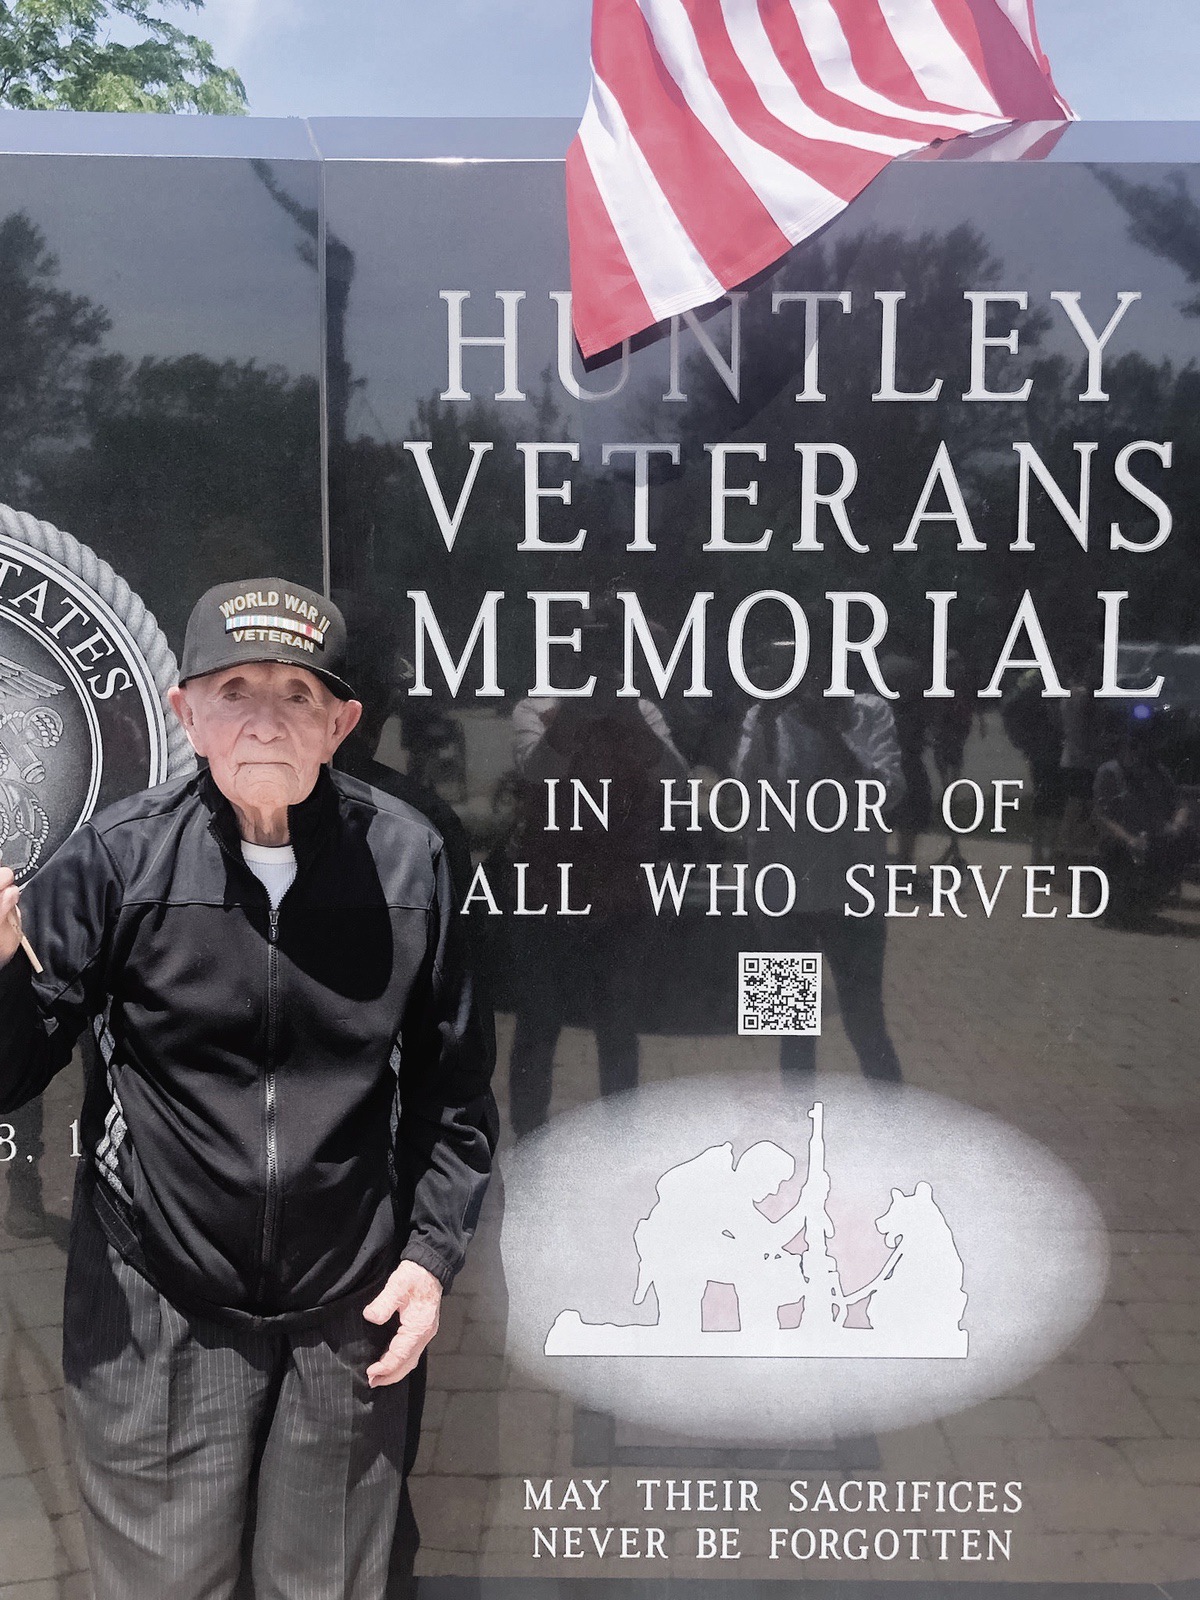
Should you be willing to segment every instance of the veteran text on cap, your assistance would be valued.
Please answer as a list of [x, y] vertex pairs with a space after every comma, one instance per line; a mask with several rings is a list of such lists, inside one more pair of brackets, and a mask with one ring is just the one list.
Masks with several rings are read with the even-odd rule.
[[193, 609], [187, 627], [180, 672], [180, 682], [255, 661], [292, 664], [310, 670], [343, 699], [353, 698], [353, 691], [340, 675], [346, 656], [346, 626], [340, 610], [317, 591], [277, 578], [255, 578], [217, 585], [207, 591]]

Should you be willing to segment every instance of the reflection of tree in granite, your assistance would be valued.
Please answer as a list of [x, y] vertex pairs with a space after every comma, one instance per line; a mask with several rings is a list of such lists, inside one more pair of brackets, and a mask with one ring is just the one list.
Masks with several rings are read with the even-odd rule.
[[[1179, 268], [1190, 284], [1200, 285], [1200, 206], [1193, 197], [1183, 170], [1168, 172], [1160, 183], [1142, 183], [1129, 181], [1115, 168], [1096, 165], [1090, 170], [1123, 208], [1129, 219], [1129, 237], [1138, 245]], [[1200, 294], [1180, 307], [1186, 316], [1200, 317], [1200, 299]]]
[[332, 231], [327, 229], [322, 237], [319, 210], [297, 199], [278, 178], [271, 163], [261, 159], [250, 162], [253, 171], [273, 200], [295, 223], [301, 235], [295, 250], [300, 260], [314, 272], [320, 273], [323, 252], [324, 264], [326, 407], [330, 449], [345, 443], [351, 393], [362, 388], [364, 380], [354, 379], [346, 351], [346, 324], [350, 293], [356, 268], [354, 252]]
[[[285, 368], [188, 354], [172, 358], [144, 358], [135, 364], [115, 355], [97, 363], [86, 405], [87, 442], [44, 474], [43, 502], [62, 524], [80, 531], [103, 529], [107, 550], [133, 586], [155, 593], [155, 614], [167, 624], [186, 614], [188, 599], [228, 562], [231, 549], [248, 570], [275, 567], [303, 548], [306, 560], [319, 501], [320, 463], [317, 451], [318, 386], [315, 378], [293, 378]], [[168, 586], [154, 583], [169, 535], [173, 579]]]
[[[962, 1262], [949, 1227], [927, 1182], [919, 1182], [911, 1195], [893, 1187], [891, 1205], [875, 1224], [891, 1253], [880, 1272], [849, 1294], [842, 1291], [839, 1266], [829, 1247], [835, 1231], [828, 1207], [831, 1185], [825, 1162], [823, 1107], [819, 1101], [808, 1112], [812, 1123], [806, 1180], [794, 1208], [772, 1222], [757, 1208], [793, 1176], [795, 1159], [769, 1140], [754, 1144], [735, 1164], [732, 1145], [717, 1146], [669, 1170], [656, 1186], [657, 1202], [633, 1233], [641, 1267], [633, 1303], [641, 1305], [653, 1285], [659, 1316], [655, 1324], [587, 1324], [575, 1310], [560, 1312], [545, 1341], [547, 1356], [962, 1358], [968, 1354], [968, 1334], [960, 1324], [966, 1308]], [[701, 1306], [709, 1283], [732, 1284], [738, 1297], [739, 1327], [736, 1333], [705, 1328]], [[778, 1312], [803, 1297], [803, 1312], [797, 1326], [782, 1328]], [[867, 1306], [868, 1326], [850, 1326], [846, 1309], [862, 1302]], [[804, 1230], [803, 1257], [785, 1249]]]
[[[485, 782], [489, 801], [502, 772], [468, 773], [457, 700], [434, 663], [429, 670], [430, 699], [408, 697], [414, 671], [411, 608], [392, 599], [416, 588], [424, 592], [448, 639], [460, 641], [470, 633], [482, 599], [483, 587], [465, 577], [482, 561], [488, 586], [513, 595], [529, 587], [528, 558], [516, 549], [523, 535], [523, 477], [517, 430], [505, 424], [497, 407], [477, 398], [469, 405], [454, 405], [433, 396], [419, 402], [403, 429], [403, 439], [429, 448], [429, 462], [450, 517], [470, 477], [470, 508], [449, 551], [413, 452], [401, 442], [372, 436], [382, 426], [371, 407], [369, 392], [356, 380], [348, 381], [351, 415], [342, 437], [330, 436], [330, 512], [340, 537], [334, 543], [332, 578], [335, 596], [372, 596], [378, 602], [370, 620], [370, 651], [401, 711], [402, 739], [409, 771], [459, 805], [469, 780]], [[530, 681], [533, 666], [523, 629], [499, 629], [498, 677], [505, 685]], [[477, 818], [489, 841], [504, 828]], [[360, 422], [369, 424], [369, 431], [354, 432]]]
[[[316, 540], [320, 502], [319, 397], [316, 377], [295, 378], [284, 368], [190, 354], [132, 362], [103, 346], [112, 323], [105, 307], [60, 285], [60, 264], [43, 231], [21, 210], [0, 218], [0, 498], [99, 542], [134, 588], [155, 594], [155, 613], [167, 627], [185, 615], [189, 595], [206, 585], [213, 569], [235, 547], [248, 568], [278, 566], [280, 554]], [[172, 551], [172, 577], [166, 587], [154, 583], [168, 534]]]
[[[516, 551], [524, 532], [522, 437], [557, 439], [575, 430], [533, 386], [523, 424], [490, 403], [421, 402], [401, 436], [424, 444], [449, 512], [477, 467], [453, 554], [448, 552], [414, 459], [377, 419], [339, 453], [334, 475], [343, 528], [364, 583], [390, 589], [423, 588], [456, 651], [469, 634], [482, 598], [481, 586], [462, 582], [465, 565], [486, 559], [489, 585], [511, 596], [532, 587], [632, 585], [649, 615], [673, 638], [696, 591], [715, 593], [714, 617], [744, 598], [751, 571], [756, 589], [777, 588], [824, 609], [827, 591], [868, 589], [884, 597], [891, 619], [890, 645], [924, 657], [932, 624], [928, 590], [954, 591], [951, 644], [986, 683], [1026, 586], [1032, 588], [1053, 650], [1099, 629], [1097, 589], [1129, 590], [1124, 636], [1137, 638], [1159, 621], [1144, 614], [1156, 587], [1173, 618], [1200, 589], [1200, 563], [1180, 559], [1200, 451], [1186, 450], [1198, 428], [1183, 403], [1200, 378], [1111, 352], [1104, 363], [1109, 404], [1079, 404], [1078, 343], [1059, 308], [1036, 296], [1025, 311], [1010, 306], [1019, 351], [988, 350], [988, 381], [998, 392], [1034, 382], [1025, 405], [963, 405], [971, 380], [972, 292], [1002, 292], [1022, 282], [999, 237], [966, 223], [916, 232], [863, 230], [842, 218], [817, 241], [796, 248], [741, 301], [738, 396], [704, 353], [684, 358], [680, 384], [687, 405], [664, 405], [653, 351], [635, 353], [628, 396], [603, 437], [678, 444], [680, 464], [657, 457], [651, 475], [651, 529], [658, 555], [628, 555], [630, 473], [620, 460], [605, 469], [588, 439], [570, 469], [571, 511], [561, 530], [588, 529], [585, 558]], [[746, 438], [765, 447], [754, 526], [774, 529], [769, 549], [718, 563], [696, 533], [710, 521], [713, 463], [705, 444]], [[819, 560], [793, 551], [802, 528], [796, 444], [833, 441], [852, 452], [859, 471], [847, 512], [869, 558], [848, 548], [823, 512]], [[1117, 481], [1113, 465], [1120, 449], [1138, 438], [1176, 441], [1174, 467], [1164, 474], [1152, 458], [1137, 458], [1137, 474], [1173, 502], [1178, 531], [1162, 550], [1137, 559], [1156, 582], [1130, 586], [1128, 552], [1109, 550], [1110, 523], [1141, 540], [1154, 516]], [[1080, 440], [1099, 442], [1091, 470], [1091, 548], [1085, 553], [1036, 479], [1029, 497], [1038, 573], [1012, 552], [1021, 494], [1016, 442], [1032, 442], [1069, 505], [1081, 502]], [[717, 677], [711, 702], [683, 698], [678, 674], [665, 708], [681, 749], [720, 769], [727, 753], [725, 722], [740, 722], [738, 697]], [[954, 526], [924, 523], [918, 549], [896, 550], [943, 443], [983, 548], [963, 556]], [[793, 303], [772, 311], [772, 297], [848, 292], [854, 297], [851, 316], [826, 303], [821, 312], [820, 404], [797, 404], [807, 356], [803, 308]], [[924, 404], [880, 404], [882, 311], [876, 293], [899, 294], [896, 386], [919, 396], [941, 379], [941, 394]], [[532, 666], [528, 629], [501, 626], [499, 680], [504, 685], [528, 684]], [[702, 319], [717, 351], [731, 351], [728, 304]], [[1100, 293], [1085, 296], [1083, 309], [1100, 328], [1113, 305]], [[768, 606], [750, 622], [748, 643], [762, 645], [754, 630], [779, 627]], [[819, 475], [822, 493], [837, 483], [835, 463], [826, 460]], [[946, 502], [936, 487], [929, 509], [936, 517]]]
[[[1106, 434], [1122, 443], [1135, 438], [1173, 442], [1173, 465], [1160, 490], [1173, 508], [1174, 524], [1170, 539], [1150, 556], [1138, 556], [1141, 582], [1132, 586], [1118, 568], [1119, 559], [1100, 551], [1102, 587], [1131, 588], [1127, 637], [1186, 643], [1195, 640], [1197, 611], [1200, 606], [1200, 564], [1197, 560], [1196, 506], [1200, 505], [1200, 343], [1188, 348], [1181, 338], [1174, 359], [1152, 362], [1135, 350], [1109, 365], [1105, 386], [1111, 397], [1107, 405], [1079, 407], [1090, 414], [1090, 427], [1082, 430], [1069, 411], [1058, 418], [1059, 426], [1081, 438], [1100, 439], [1103, 453]], [[1178, 269], [1183, 297], [1177, 307], [1186, 318], [1200, 317], [1200, 204], [1183, 171], [1168, 172], [1159, 182], [1130, 181], [1118, 168], [1095, 165], [1093, 175], [1121, 206], [1129, 220], [1128, 237], [1133, 244]], [[1094, 511], [1095, 526], [1106, 530], [1110, 518], [1109, 505], [1101, 502]], [[1128, 519], [1128, 504], [1110, 514]], [[1137, 535], [1144, 538], [1154, 522], [1142, 514], [1149, 527]]]
[[0, 219], [0, 500], [23, 506], [56, 456], [83, 437], [85, 425], [84, 404], [93, 362], [110, 323], [107, 313], [84, 296], [72, 294], [58, 285], [59, 263], [42, 232], [22, 210]]
[[[708, 359], [698, 353], [684, 364], [685, 407], [647, 406], [637, 436], [681, 439], [684, 467], [663, 522], [661, 544], [674, 554], [673, 582], [682, 590], [720, 588], [739, 594], [746, 581], [737, 561], [717, 570], [687, 529], [704, 524], [709, 490], [706, 441], [748, 438], [764, 442], [769, 466], [760, 473], [759, 521], [775, 530], [770, 550], [752, 558], [762, 587], [775, 586], [819, 602], [827, 589], [863, 587], [863, 558], [822, 523], [825, 551], [817, 562], [798, 559], [791, 546], [801, 533], [795, 466], [797, 441], [839, 441], [855, 454], [861, 472], [849, 506], [855, 534], [871, 548], [871, 589], [887, 594], [891, 615], [925, 616], [927, 588], [958, 589], [964, 611], [1015, 564], [1001, 552], [960, 560], [953, 537], [940, 532], [923, 541], [920, 556], [892, 550], [919, 498], [940, 442], [947, 440], [968, 501], [984, 503], [998, 450], [1011, 454], [1015, 423], [1004, 407], [963, 406], [959, 398], [969, 386], [970, 308], [963, 291], [1007, 288], [1007, 267], [980, 231], [963, 223], [940, 232], [851, 231], [843, 218], [818, 241], [795, 248], [747, 299], [741, 314], [741, 388], [736, 401]], [[928, 404], [878, 404], [871, 398], [880, 378], [881, 324], [876, 292], [901, 292], [897, 385], [918, 393], [943, 378], [941, 398]], [[795, 303], [773, 312], [773, 296], [846, 292], [853, 296], [850, 316], [827, 304], [821, 314], [820, 404], [797, 404], [807, 358], [804, 311]], [[1052, 324], [1043, 306], [1022, 315], [1020, 357], [998, 352], [991, 373], [996, 388], [1017, 386]], [[714, 325], [713, 339], [726, 348], [726, 337]]]
[[[752, 556], [758, 581], [821, 605], [826, 590], [867, 588], [886, 597], [895, 642], [903, 630], [915, 648], [931, 629], [927, 590], [954, 590], [953, 643], [969, 666], [989, 676], [1023, 589], [1032, 587], [1053, 649], [1075, 636], [1095, 637], [1099, 607], [1078, 602], [1100, 589], [1129, 590], [1124, 637], [1190, 638], [1200, 591], [1189, 510], [1200, 498], [1198, 372], [1112, 351], [1104, 363], [1107, 404], [1080, 404], [1082, 351], [1058, 308], [1032, 299], [1027, 313], [1012, 309], [1020, 340], [1018, 354], [996, 351], [988, 380], [999, 391], [1034, 379], [1028, 402], [1019, 406], [962, 405], [969, 383], [970, 315], [965, 293], [1021, 285], [994, 237], [966, 224], [920, 233], [852, 231], [843, 217], [817, 241], [797, 247], [746, 298], [740, 317], [742, 386], [736, 400], [706, 355], [686, 360], [681, 385], [689, 401], [677, 414], [648, 400], [634, 429], [640, 437], [681, 440], [683, 465], [660, 511], [660, 542], [672, 551], [671, 581], [678, 593], [745, 586], [741, 562], [715, 566], [687, 531], [705, 520], [708, 488], [706, 440], [751, 438], [766, 448], [756, 524], [775, 529], [770, 549]], [[804, 441], [837, 441], [853, 453], [860, 473], [847, 507], [855, 535], [870, 548], [870, 558], [851, 552], [826, 518], [819, 525], [825, 548], [819, 560], [798, 558], [791, 546], [800, 533], [796, 475], [780, 467]], [[1098, 442], [1091, 470], [1091, 548], [1082, 550], [1043, 490], [1035, 484], [1030, 505], [1038, 575], [1010, 553], [1018, 517], [1019, 473], [1014, 441], [1031, 441], [1069, 503], [1079, 504], [1081, 470], [1076, 441]], [[1119, 450], [1138, 439], [1175, 441], [1173, 468], [1163, 472], [1151, 458], [1138, 457], [1137, 471], [1175, 510], [1175, 534], [1160, 550], [1137, 558], [1142, 584], [1129, 584], [1129, 553], [1109, 549], [1109, 527], [1117, 521], [1131, 538], [1148, 539], [1155, 517], [1117, 482], [1113, 465]], [[895, 551], [943, 440], [984, 550], [962, 557], [953, 527], [924, 526], [918, 551]], [[1174, 188], [1165, 187], [1151, 209], [1147, 186], [1134, 185], [1143, 217], [1152, 209], [1155, 220], [1132, 236], [1177, 263], [1192, 283], [1200, 282], [1200, 209], [1191, 199], [1173, 219]], [[805, 369], [804, 314], [797, 304], [772, 311], [773, 294], [852, 293], [852, 315], [826, 303], [821, 314], [820, 404], [797, 404]], [[899, 312], [897, 387], [920, 395], [941, 377], [941, 395], [925, 403], [879, 404], [871, 398], [880, 377], [881, 310], [874, 296], [903, 291]], [[1083, 310], [1102, 328], [1116, 301], [1099, 292], [1084, 297]], [[708, 331], [719, 350], [729, 349], [728, 307], [713, 314]], [[826, 463], [825, 491], [838, 481], [832, 463]], [[1136, 309], [1121, 329], [1136, 338]], [[668, 597], [662, 620], [678, 625]]]

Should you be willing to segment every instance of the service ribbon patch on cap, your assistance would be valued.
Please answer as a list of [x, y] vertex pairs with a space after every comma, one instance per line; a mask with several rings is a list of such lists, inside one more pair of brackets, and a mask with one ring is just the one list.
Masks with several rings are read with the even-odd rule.
[[187, 628], [180, 674], [180, 682], [245, 663], [260, 661], [304, 664], [342, 699], [353, 698], [349, 685], [338, 675], [346, 652], [345, 620], [336, 605], [315, 591], [272, 578], [221, 584], [207, 591], [193, 609]]
[[256, 628], [276, 629], [303, 636], [312, 640], [317, 646], [324, 648], [325, 639], [323, 631], [308, 623], [298, 621], [294, 618], [275, 615], [250, 615], [242, 614], [228, 617], [225, 622], [225, 632], [240, 632], [245, 629]]

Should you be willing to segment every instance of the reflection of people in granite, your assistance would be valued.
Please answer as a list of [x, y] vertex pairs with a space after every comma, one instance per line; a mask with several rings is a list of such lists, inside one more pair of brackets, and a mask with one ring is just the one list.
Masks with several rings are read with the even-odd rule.
[[[663, 713], [648, 700], [616, 698], [616, 661], [598, 664], [596, 692], [590, 698], [526, 698], [513, 713], [514, 755], [518, 781], [518, 820], [512, 844], [514, 859], [528, 863], [527, 903], [552, 907], [546, 915], [518, 918], [516, 1029], [510, 1059], [510, 1118], [518, 1136], [545, 1122], [551, 1095], [554, 1050], [571, 1003], [580, 1001], [595, 1032], [601, 1094], [611, 1094], [637, 1085], [639, 1053], [635, 1008], [649, 924], [638, 863], [655, 858], [661, 800], [660, 779], [685, 775], [686, 765], [674, 746]], [[606, 828], [583, 802], [577, 831], [573, 831], [572, 780], [578, 780], [598, 802], [609, 779], [610, 813]], [[587, 917], [555, 914], [560, 892], [560, 863], [571, 862], [571, 905], [592, 907]], [[559, 778], [559, 832], [546, 831], [546, 782]]]
[[[795, 874], [795, 905], [783, 914], [762, 916], [759, 930], [767, 948], [822, 952], [835, 982], [845, 1030], [866, 1077], [898, 1081], [902, 1071], [883, 1016], [883, 981], [886, 923], [878, 907], [867, 917], [848, 916], [846, 871], [857, 862], [875, 865], [877, 882], [886, 858], [886, 834], [868, 818], [868, 832], [855, 832], [854, 782], [873, 778], [885, 787], [884, 815], [905, 792], [893, 716], [885, 699], [862, 692], [848, 698], [824, 698], [819, 689], [803, 685], [793, 696], [752, 706], [745, 719], [733, 774], [749, 785], [765, 779], [779, 790], [796, 779], [801, 797], [820, 779], [837, 779], [853, 797], [845, 821], [835, 832], [822, 832], [809, 825], [801, 804], [795, 830], [777, 825], [749, 835], [749, 863], [752, 877], [771, 861], [784, 864]], [[786, 1070], [815, 1069], [814, 1037], [782, 1037], [781, 1065]], [[783, 912], [786, 891], [781, 874], [770, 874], [763, 885], [770, 912]]]
[[1044, 681], [1040, 670], [1031, 668], [1020, 673], [1005, 690], [1000, 709], [1001, 722], [1007, 737], [1028, 764], [1029, 820], [1031, 835], [1030, 858], [1033, 865], [1049, 865], [1064, 805], [1062, 757], [1063, 743], [1061, 721], [1042, 694]]
[[[978, 675], [957, 650], [949, 650], [945, 667], [947, 683], [952, 692], [951, 698], [934, 700], [929, 718], [929, 729], [933, 756], [943, 798], [948, 788], [963, 778], [967, 745], [977, 717], [977, 692], [980, 686]], [[952, 833], [946, 848], [938, 858], [938, 863], [963, 867], [964, 860], [959, 837]], [[980, 717], [980, 732], [985, 732], [985, 725]], [[900, 854], [901, 862], [914, 859]]]
[[[404, 773], [378, 759], [378, 746], [396, 700], [377, 649], [377, 617], [359, 617], [359, 636], [348, 656], [347, 671], [361, 696], [363, 711], [359, 722], [335, 754], [334, 767], [405, 802], [424, 815], [440, 833], [456, 894], [460, 900], [465, 896], [471, 878], [471, 852], [466, 832], [456, 812], [441, 796], [408, 773]], [[421, 1538], [409, 1487], [420, 1444], [428, 1377], [427, 1352], [423, 1352], [408, 1380], [403, 1465], [404, 1476], [389, 1568], [389, 1591], [407, 1592]], [[492, 1029], [487, 1006], [480, 1009], [491, 1037]], [[468, 945], [472, 927], [467, 919]]]
[[465, 830], [454, 808], [438, 793], [410, 772], [403, 772], [377, 758], [379, 743], [393, 708], [394, 694], [380, 673], [378, 664], [364, 650], [361, 655], [351, 655], [347, 669], [362, 697], [363, 713], [359, 723], [336, 753], [334, 766], [408, 804], [423, 814], [442, 835], [454, 888], [461, 899], [468, 890], [472, 868], [470, 846]]
[[[51, 1221], [45, 1210], [40, 1164], [44, 1153], [43, 1132], [44, 1118], [42, 1100], [39, 1096], [20, 1109], [9, 1113], [6, 1119], [11, 1128], [16, 1153], [6, 1163], [8, 1190], [4, 1229], [11, 1237], [23, 1240], [38, 1239], [50, 1232]], [[65, 1237], [56, 1241], [65, 1246]]]
[[903, 863], [916, 863], [919, 838], [931, 827], [933, 800], [931, 783], [925, 761], [925, 752], [929, 737], [930, 703], [924, 698], [925, 680], [922, 669], [908, 650], [895, 650], [884, 654], [879, 663], [884, 681], [891, 686], [897, 697], [887, 704], [899, 753], [901, 785], [889, 795], [889, 820], [897, 835], [897, 859]]
[[689, 1336], [702, 1332], [702, 1303], [709, 1282], [734, 1285], [741, 1331], [779, 1330], [778, 1307], [799, 1300], [805, 1289], [799, 1256], [783, 1250], [800, 1228], [795, 1214], [773, 1223], [757, 1207], [794, 1176], [795, 1158], [770, 1141], [762, 1141], [747, 1149], [735, 1165], [731, 1143], [713, 1147], [665, 1173], [656, 1186], [657, 1200], [649, 1215], [638, 1224], [633, 1237], [640, 1261], [634, 1304], [642, 1304], [652, 1287], [658, 1303], [658, 1327]]
[[1191, 809], [1176, 783], [1158, 759], [1155, 722], [1150, 718], [1130, 721], [1121, 734], [1117, 757], [1099, 766], [1094, 785], [1094, 818], [1100, 837], [1100, 864], [1109, 879], [1108, 922], [1113, 925], [1134, 925], [1152, 914], [1179, 885], [1185, 867], [1195, 858], [1196, 844]]
[[1062, 732], [1060, 767], [1063, 807], [1056, 848], [1058, 860], [1064, 865], [1092, 859], [1095, 841], [1092, 825], [1093, 789], [1102, 754], [1104, 731], [1095, 695], [1100, 683], [1100, 661], [1091, 642], [1077, 641], [1067, 654], [1062, 678], [1069, 692], [1066, 698], [1053, 701]]

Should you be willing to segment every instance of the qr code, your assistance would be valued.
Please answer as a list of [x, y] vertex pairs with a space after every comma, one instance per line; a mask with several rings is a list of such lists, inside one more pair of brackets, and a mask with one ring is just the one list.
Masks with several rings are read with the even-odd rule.
[[779, 1036], [818, 1035], [821, 1030], [821, 957], [819, 953], [760, 953], [740, 953], [739, 962], [738, 1031], [740, 1035]]

